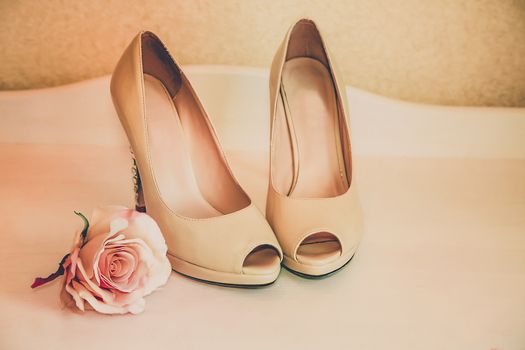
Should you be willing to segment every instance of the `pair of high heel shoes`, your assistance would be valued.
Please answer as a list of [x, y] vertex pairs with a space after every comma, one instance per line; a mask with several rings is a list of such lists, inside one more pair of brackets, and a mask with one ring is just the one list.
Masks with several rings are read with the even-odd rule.
[[276, 53], [270, 75], [271, 130], [270, 143], [270, 176], [265, 219], [235, 178], [220, 147], [215, 131], [187, 77], [159, 39], [150, 32], [139, 33], [124, 52], [114, 71], [111, 81], [111, 92], [116, 110], [130, 142], [135, 164], [135, 189], [138, 209], [145, 211], [157, 221], [168, 245], [168, 257], [174, 270], [189, 277], [218, 284], [245, 286], [267, 285], [275, 281], [280, 273], [281, 263], [289, 270], [305, 277], [325, 276], [343, 267], [353, 257], [361, 236], [361, 214], [358, 197], [352, 182], [352, 167], [344, 83], [337, 75], [332, 61], [316, 25], [310, 20], [303, 19], [293, 25]]

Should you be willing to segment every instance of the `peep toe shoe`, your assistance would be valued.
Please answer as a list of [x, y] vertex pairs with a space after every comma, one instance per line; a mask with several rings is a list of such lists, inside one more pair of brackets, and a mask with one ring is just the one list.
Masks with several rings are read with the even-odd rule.
[[111, 92], [115, 108], [130, 144], [134, 161], [137, 209], [147, 212], [159, 225], [168, 246], [168, 257], [174, 271], [196, 279], [219, 284], [241, 286], [258, 286], [273, 283], [279, 275], [282, 252], [278, 242], [266, 220], [236, 180], [227, 162], [210, 121], [187, 77], [159, 39], [152, 32], [141, 32], [132, 41], [119, 60], [111, 79]]
[[266, 216], [276, 235], [284, 253], [283, 266], [303, 277], [320, 277], [328, 275], [346, 265], [356, 252], [362, 233], [362, 213], [358, 195], [352, 175], [352, 160], [348, 119], [348, 112], [344, 82], [337, 73], [334, 63], [318, 28], [312, 20], [302, 19], [292, 26], [278, 49], [272, 64], [270, 76], [270, 175], [267, 201]]

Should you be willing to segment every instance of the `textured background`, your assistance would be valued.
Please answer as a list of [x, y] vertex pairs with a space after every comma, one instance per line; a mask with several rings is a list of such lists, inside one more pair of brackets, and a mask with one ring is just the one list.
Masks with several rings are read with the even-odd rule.
[[268, 67], [275, 49], [292, 21], [302, 15], [315, 19], [323, 30], [348, 84], [388, 96], [421, 102], [457, 105], [525, 106], [525, 0], [334, 0], [330, 1], [292, 0], [273, 1], [253, 0], [160, 0], [156, 1], [120, 0], [67, 1], [63, 0], [32, 1], [0, 0], [0, 89], [28, 89], [63, 84], [110, 73], [120, 54], [132, 37], [142, 28], [157, 32], [182, 64], [226, 64]]

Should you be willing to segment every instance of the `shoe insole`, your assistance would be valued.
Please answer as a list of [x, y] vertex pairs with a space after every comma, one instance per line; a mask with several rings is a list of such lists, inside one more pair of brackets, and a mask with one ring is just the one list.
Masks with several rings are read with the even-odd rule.
[[292, 197], [303, 198], [323, 198], [336, 196], [346, 192], [347, 186], [342, 158], [337, 102], [330, 72], [319, 60], [303, 57], [290, 59], [284, 64], [281, 91], [288, 128], [296, 158], [292, 176], [292, 181], [288, 195]]
[[318, 232], [304, 239], [298, 248], [296, 254], [298, 262], [310, 265], [324, 265], [337, 260], [341, 254], [341, 247], [340, 243], [335, 236], [327, 232]]
[[161, 81], [150, 75], [144, 74], [145, 104], [147, 120], [148, 143], [154, 177], [161, 196], [166, 205], [179, 215], [194, 218], [204, 218], [217, 216], [222, 214], [209, 203], [200, 191], [196, 178], [187, 142], [189, 136], [186, 135], [173, 100]]

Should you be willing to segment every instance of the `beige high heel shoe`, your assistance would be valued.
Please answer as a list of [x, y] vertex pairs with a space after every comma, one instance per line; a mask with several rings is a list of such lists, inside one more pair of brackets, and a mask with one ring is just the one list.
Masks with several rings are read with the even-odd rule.
[[229, 285], [252, 286], [271, 284], [279, 276], [282, 251], [267, 222], [235, 179], [221, 150], [213, 128], [189, 81], [158, 38], [150, 32], [142, 32], [137, 35], [123, 54], [114, 71], [111, 81], [111, 93], [116, 110], [130, 142], [136, 166], [135, 185], [138, 208], [144, 210], [158, 222], [168, 245], [168, 257], [174, 270], [184, 275], [208, 282]]
[[278, 50], [271, 67], [270, 82], [271, 137], [270, 144], [270, 176], [266, 216], [280, 243], [284, 253], [283, 266], [304, 277], [323, 277], [341, 268], [350, 261], [356, 251], [362, 232], [362, 217], [359, 199], [352, 180], [352, 167], [349, 129], [347, 124], [348, 112], [343, 80], [336, 74], [333, 62], [317, 27], [312, 20], [302, 19], [292, 26]]

